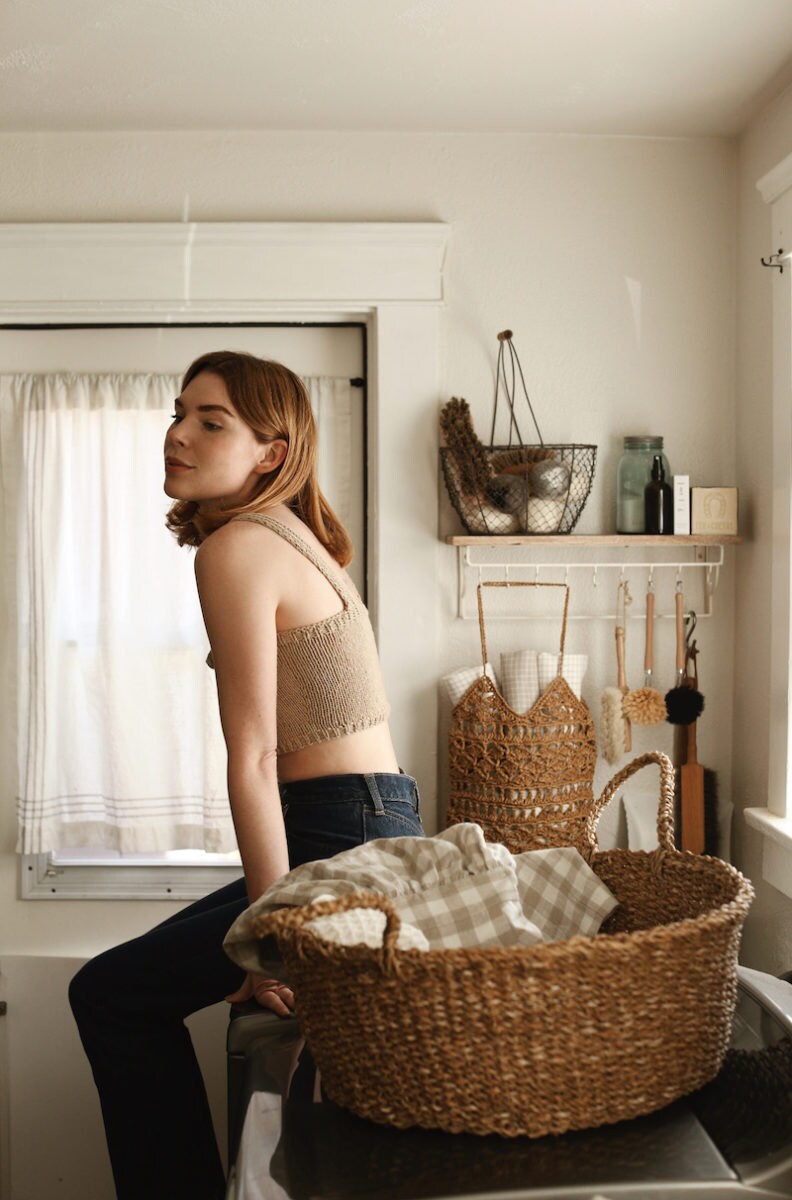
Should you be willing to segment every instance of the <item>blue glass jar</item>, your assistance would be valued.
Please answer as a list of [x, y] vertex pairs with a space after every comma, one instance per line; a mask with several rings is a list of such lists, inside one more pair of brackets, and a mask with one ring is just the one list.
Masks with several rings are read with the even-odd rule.
[[618, 466], [616, 528], [619, 533], [636, 534], [645, 532], [645, 510], [644, 495], [646, 486], [651, 480], [652, 464], [656, 454], [661, 457], [666, 481], [671, 478], [670, 468], [663, 450], [663, 436], [625, 436], [623, 453]]

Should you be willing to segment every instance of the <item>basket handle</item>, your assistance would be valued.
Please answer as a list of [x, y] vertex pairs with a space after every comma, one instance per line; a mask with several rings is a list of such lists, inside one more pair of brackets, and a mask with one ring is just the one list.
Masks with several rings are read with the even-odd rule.
[[252, 927], [258, 937], [263, 938], [271, 935], [278, 939], [288, 940], [314, 918], [344, 912], [354, 908], [377, 909], [385, 914], [386, 922], [381, 950], [383, 970], [393, 971], [396, 946], [401, 927], [401, 920], [395, 907], [386, 896], [371, 892], [352, 892], [339, 897], [301, 906], [286, 907], [262, 914], [252, 919]]
[[630, 761], [608, 783], [595, 803], [593, 810], [587, 821], [586, 836], [592, 852], [596, 846], [596, 828], [602, 811], [626, 780], [645, 766], [655, 763], [660, 767], [660, 792], [657, 822], [657, 832], [660, 851], [674, 851], [674, 795], [675, 791], [674, 768], [668, 756], [660, 751], [650, 751]]
[[[517, 372], [519, 375], [522, 388], [540, 444], [544, 447], [544, 441], [527, 389], [519, 357], [512, 341], [512, 330], [504, 330], [497, 335], [499, 344], [496, 368], [496, 377], [492, 424], [490, 438], [490, 449], [494, 446], [498, 403], [502, 380], [503, 390], [509, 410], [509, 448], [512, 444], [512, 430], [516, 435], [517, 443], [521, 448], [525, 445], [517, 423], [515, 405]], [[507, 379], [504, 346], [508, 346], [509, 362], [511, 369], [511, 383]]]
[[483, 670], [486, 675], [487, 653], [482, 591], [483, 587], [536, 587], [564, 588], [565, 594], [560, 641], [558, 675], [562, 674], [570, 594], [569, 584], [555, 582], [533, 581], [485, 581], [477, 585], [478, 612], [481, 641]]

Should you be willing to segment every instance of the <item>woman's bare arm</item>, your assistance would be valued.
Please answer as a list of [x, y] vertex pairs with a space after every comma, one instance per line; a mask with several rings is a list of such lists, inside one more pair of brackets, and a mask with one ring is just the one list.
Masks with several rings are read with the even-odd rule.
[[[209, 537], [196, 554], [196, 576], [201, 604], [215, 666], [221, 721], [227, 748], [229, 799], [250, 901], [254, 901], [275, 881], [290, 869], [277, 780], [277, 662], [276, 615], [278, 604], [277, 571], [261, 551], [269, 540], [266, 532], [241, 521], [224, 526]], [[273, 558], [278, 559], [277, 547], [273, 547]]]
[[[195, 565], [198, 590], [215, 666], [221, 721], [227, 748], [229, 800], [249, 898], [251, 903], [290, 868], [277, 779], [277, 662], [276, 617], [278, 598], [274, 582], [277, 576], [263, 554], [261, 533], [240, 524], [220, 528], [199, 548]], [[278, 981], [250, 973], [239, 990], [226, 998], [230, 1002], [242, 1002], [254, 996], [260, 1005], [286, 1017], [294, 1007], [293, 992]]]

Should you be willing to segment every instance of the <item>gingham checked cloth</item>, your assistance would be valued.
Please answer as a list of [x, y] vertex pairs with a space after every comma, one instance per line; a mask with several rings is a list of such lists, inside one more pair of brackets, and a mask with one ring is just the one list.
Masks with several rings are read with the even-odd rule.
[[[558, 674], [559, 654], [526, 649], [522, 650], [503, 652], [500, 657], [501, 694], [514, 712], [526, 713]], [[588, 656], [584, 654], [564, 654], [561, 673], [577, 697], [581, 698], [582, 686], [588, 664]]]
[[[283, 906], [306, 905], [318, 899], [365, 891], [381, 893], [391, 900], [403, 923], [404, 948], [433, 949], [481, 946], [513, 946], [565, 940], [575, 935], [593, 936], [616, 905], [615, 898], [572, 846], [512, 854], [502, 844], [486, 843], [479, 825], [461, 822], [430, 838], [408, 837], [374, 840], [328, 858], [299, 866], [274, 884], [234, 922], [223, 943], [227, 954], [245, 970], [262, 970], [261, 944], [253, 928], [254, 917]], [[384, 926], [384, 915], [355, 910], [352, 922], [344, 922], [345, 913], [317, 919], [316, 934], [349, 944], [359, 941], [377, 945]]]

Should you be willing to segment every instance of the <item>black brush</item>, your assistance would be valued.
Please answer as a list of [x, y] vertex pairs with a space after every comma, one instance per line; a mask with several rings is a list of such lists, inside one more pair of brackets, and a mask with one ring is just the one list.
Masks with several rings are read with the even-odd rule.
[[[676, 611], [676, 663], [677, 677], [675, 686], [665, 694], [666, 720], [673, 725], [689, 725], [700, 716], [704, 708], [704, 697], [685, 675], [686, 661], [686, 647], [684, 627], [684, 598], [680, 588], [676, 593], [675, 601]], [[691, 631], [695, 625], [695, 619]]]

